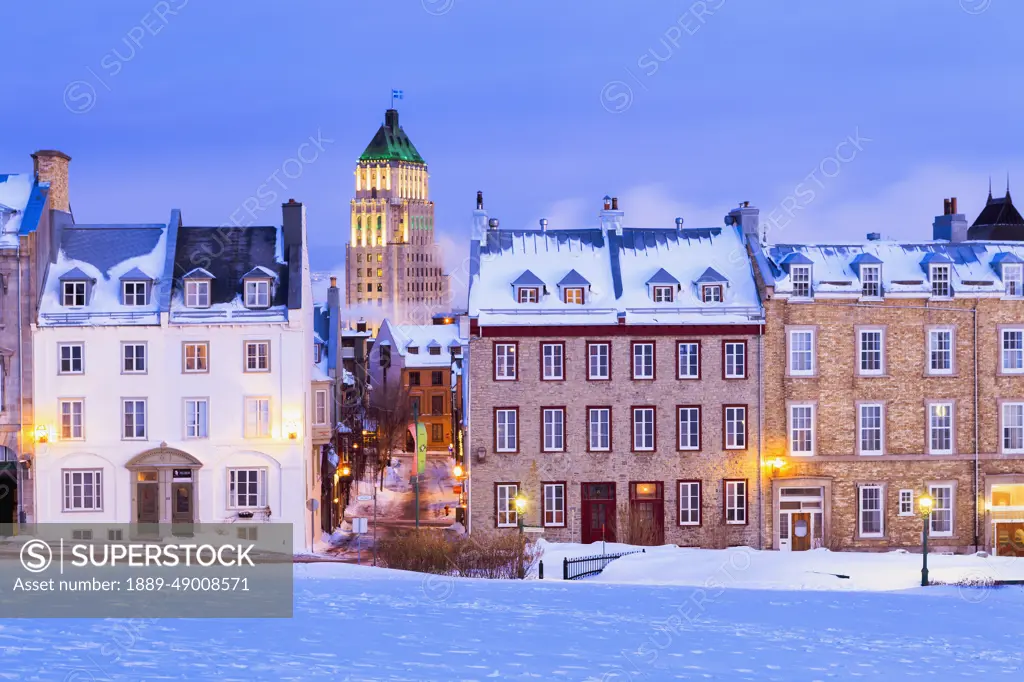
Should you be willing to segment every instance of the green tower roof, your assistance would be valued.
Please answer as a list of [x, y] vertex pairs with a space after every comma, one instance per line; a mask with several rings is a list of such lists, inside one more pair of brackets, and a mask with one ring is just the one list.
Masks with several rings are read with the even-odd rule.
[[359, 161], [384, 160], [393, 160], [424, 164], [425, 162], [399, 124], [397, 110], [389, 109], [385, 115], [385, 122], [379, 129], [361, 156]]

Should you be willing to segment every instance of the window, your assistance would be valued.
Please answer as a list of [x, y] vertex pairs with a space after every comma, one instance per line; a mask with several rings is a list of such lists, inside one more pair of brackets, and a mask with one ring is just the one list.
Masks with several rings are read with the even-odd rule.
[[746, 448], [746, 406], [726, 406], [723, 408], [724, 414], [725, 429], [724, 440], [725, 449], [734, 450], [742, 450]]
[[210, 347], [208, 343], [204, 341], [202, 342], [186, 342], [184, 345], [184, 370], [186, 373], [201, 372], [208, 372], [210, 368], [207, 364], [207, 359], [210, 354]]
[[202, 280], [204, 281], [185, 281], [185, 306], [192, 308], [210, 307], [210, 281]]
[[547, 526], [560, 527], [565, 525], [565, 485], [562, 483], [545, 483], [543, 486], [543, 525]]
[[417, 387], [421, 385], [421, 379], [420, 372], [416, 371], [410, 371], [408, 376], [409, 378], [409, 386]]
[[263, 397], [249, 397], [245, 399], [245, 418], [244, 437], [249, 438], [265, 438], [270, 436], [270, 425], [269, 398]]
[[534, 287], [520, 287], [518, 290], [518, 303], [537, 303], [539, 299], [539, 289]]
[[653, 298], [654, 302], [673, 302], [674, 296], [673, 288], [669, 286], [653, 286]]
[[444, 428], [443, 424], [431, 424], [431, 434], [430, 438], [432, 442], [439, 443], [444, 441]]
[[931, 296], [936, 297], [947, 298], [951, 296], [950, 275], [950, 265], [930, 265]]
[[560, 343], [547, 343], [542, 345], [542, 380], [564, 380], [564, 375], [563, 368], [564, 344]]
[[495, 483], [495, 490], [496, 514], [496, 524], [498, 528], [507, 527], [516, 527], [518, 524], [518, 513], [515, 504], [515, 499], [518, 493], [518, 484], [510, 483]]
[[208, 401], [205, 399], [191, 398], [185, 400], [185, 414], [186, 438], [193, 439], [208, 438]]
[[883, 404], [861, 404], [858, 409], [859, 429], [859, 446], [861, 455], [883, 455]]
[[518, 449], [517, 426], [517, 409], [510, 408], [508, 409], [497, 409], [495, 413], [495, 419], [496, 425], [495, 434], [496, 440], [495, 449], [499, 452], [516, 452]]
[[443, 371], [435, 370], [431, 372], [431, 386], [442, 386], [444, 382], [443, 380], [444, 378]]
[[314, 398], [314, 425], [326, 425], [328, 422], [328, 390], [316, 390]]
[[858, 337], [859, 374], [863, 376], [880, 375], [884, 373], [884, 366], [883, 359], [884, 331], [876, 329], [859, 330]]
[[1002, 449], [1004, 453], [1019, 453], [1024, 452], [1024, 403], [1003, 403], [1002, 408]]
[[789, 335], [789, 374], [793, 376], [802, 376], [813, 375], [815, 370], [814, 363], [814, 332], [810, 330], [790, 330]]
[[244, 343], [245, 351], [245, 372], [266, 372], [270, 370], [269, 363], [269, 359], [270, 345], [269, 341], [248, 341]]
[[516, 362], [517, 348], [515, 344], [511, 343], [499, 343], [494, 345], [495, 351], [495, 380], [515, 380], [517, 377], [517, 367]]
[[699, 526], [701, 523], [701, 482], [693, 481], [679, 483], [679, 526]]
[[146, 373], [146, 344], [142, 343], [122, 343], [122, 369], [123, 373]]
[[725, 520], [728, 525], [741, 525], [746, 524], [747, 520], [746, 515], [746, 480], [735, 481], [725, 480]]
[[245, 306], [251, 308], [262, 308], [269, 307], [270, 303], [270, 282], [266, 280], [250, 280], [245, 282]]
[[255, 509], [267, 507], [267, 468], [254, 468], [252, 469], [229, 469], [229, 507], [235, 509]]
[[146, 439], [146, 399], [123, 399], [122, 404], [123, 425], [122, 432], [122, 439]]
[[564, 289], [564, 301], [566, 304], [581, 305], [584, 303], [584, 288], [569, 287]]
[[65, 344], [58, 344], [59, 364], [59, 374], [82, 374], [84, 371], [84, 345], [79, 343], [69, 343]]
[[808, 298], [811, 296], [811, 267], [807, 265], [792, 265], [790, 273], [793, 286], [793, 297]]
[[102, 470], [63, 470], [63, 500], [62, 511], [68, 512], [77, 511], [102, 511]]
[[651, 407], [646, 407], [642, 408], [633, 408], [633, 451], [653, 451], [655, 448], [655, 408]]
[[951, 374], [953, 370], [952, 340], [953, 332], [949, 329], [930, 329], [928, 333], [928, 353], [929, 357], [928, 374], [937, 375]]
[[654, 344], [649, 342], [634, 342], [632, 345], [633, 363], [633, 379], [640, 380], [647, 380], [654, 379], [655, 375], [654, 360]]
[[63, 292], [63, 305], [67, 307], [83, 307], [86, 303], [86, 282], [82, 281], [65, 281], [62, 286]]
[[379, 279], [380, 278], [383, 276], [383, 272], [382, 268], [377, 268], [376, 271], [376, 275]]
[[746, 377], [745, 371], [746, 367], [746, 342], [723, 342], [724, 356], [724, 378], [731, 379], [741, 379]]
[[588, 434], [589, 450], [594, 451], [605, 451], [610, 450], [610, 419], [611, 409], [606, 407], [604, 408], [588, 408]]
[[565, 412], [564, 408], [543, 408], [543, 450], [547, 452], [557, 452], [564, 451], [564, 430]]
[[699, 450], [701, 446], [700, 421], [701, 411], [700, 407], [692, 406], [694, 407], [678, 407], [679, 423], [679, 439], [678, 446], [679, 450]]
[[952, 403], [933, 403], [928, 406], [930, 454], [953, 454], [953, 434], [952, 415], [953, 407]]
[[680, 342], [678, 345], [678, 379], [700, 379], [700, 346], [698, 342]]
[[864, 485], [859, 487], [859, 512], [858, 528], [860, 537], [880, 537], [884, 536], [883, 517], [883, 487], [875, 485]]
[[704, 303], [719, 303], [723, 301], [722, 286], [720, 285], [702, 285], [701, 290], [701, 298]]
[[899, 516], [914, 516], [914, 511], [913, 503], [914, 501], [914, 491], [909, 489], [903, 489], [899, 491]]
[[1020, 373], [1024, 372], [1024, 329], [1004, 329], [1001, 333], [1001, 354], [1002, 360], [1001, 364], [1003, 373]]
[[588, 343], [588, 379], [593, 380], [606, 380], [610, 379], [610, 370], [609, 357], [610, 347], [608, 343]]
[[795, 455], [814, 455], [814, 406], [805, 404], [790, 405], [790, 454]]
[[930, 517], [930, 534], [939, 537], [951, 537], [953, 533], [953, 487], [949, 485], [931, 485], [929, 491], [934, 503]]
[[60, 400], [61, 440], [80, 440], [84, 438], [83, 427], [84, 429], [84, 401], [80, 399]]
[[1002, 267], [1002, 275], [1006, 296], [1018, 297], [1024, 295], [1024, 265], [1018, 264], [1004, 264]]
[[122, 304], [128, 306], [142, 306], [146, 305], [146, 294], [147, 286], [146, 282], [138, 281], [134, 282], [130, 281], [123, 282], [122, 293]]
[[431, 395], [431, 414], [435, 416], [439, 416], [444, 414], [444, 396], [438, 395]]
[[432, 346], [428, 348], [428, 355], [439, 356], [441, 353], [441, 348], [438, 346]]
[[862, 265], [860, 268], [860, 275], [862, 286], [862, 296], [872, 298], [880, 298], [882, 294], [880, 273], [882, 269], [877, 265]]

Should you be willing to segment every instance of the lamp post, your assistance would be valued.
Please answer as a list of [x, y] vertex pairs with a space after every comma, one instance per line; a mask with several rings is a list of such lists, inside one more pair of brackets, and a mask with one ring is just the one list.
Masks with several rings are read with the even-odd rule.
[[928, 586], [929, 584], [927, 561], [928, 549], [928, 541], [930, 526], [930, 516], [932, 511], [933, 499], [927, 494], [919, 498], [919, 508], [923, 521], [923, 556], [922, 575], [921, 586]]
[[526, 498], [520, 492], [515, 498], [515, 505], [517, 512], [517, 522], [519, 533], [522, 535], [524, 531], [524, 517], [523, 517], [526, 507]]

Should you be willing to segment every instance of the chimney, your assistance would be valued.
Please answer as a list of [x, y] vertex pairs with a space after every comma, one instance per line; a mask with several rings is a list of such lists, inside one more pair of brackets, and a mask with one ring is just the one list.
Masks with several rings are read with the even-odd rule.
[[965, 214], [958, 213], [957, 198], [944, 199], [944, 214], [936, 217], [933, 223], [933, 240], [949, 241], [951, 243], [957, 243], [967, 240], [968, 225]]
[[51, 209], [70, 213], [68, 170], [71, 157], [57, 150], [40, 150], [32, 154], [34, 174], [36, 181], [50, 183], [49, 198]]
[[755, 238], [759, 236], [759, 209], [751, 206], [749, 201], [745, 201], [740, 203], [739, 207], [731, 211], [726, 217], [726, 225], [738, 224], [741, 228], [744, 235], [754, 236]]
[[342, 328], [340, 294], [335, 276], [331, 276], [327, 297], [327, 305], [329, 320], [329, 326], [328, 333], [330, 338], [324, 340], [328, 348], [328, 370], [337, 370], [337, 360], [341, 355], [341, 326]]
[[881, 237], [880, 233], [876, 232], [871, 232], [866, 235], [868, 241], [880, 241]]
[[539, 220], [540, 226], [540, 228], [542, 232], [546, 232], [548, 224], [548, 219], [544, 218], [543, 218]]
[[476, 199], [476, 208], [473, 212], [473, 232], [472, 239], [477, 240], [483, 240], [488, 228], [488, 215], [484, 208], [482, 191], [478, 191]]
[[284, 245], [285, 249], [285, 257], [290, 259], [289, 249], [293, 246], [301, 247], [303, 243], [305, 228], [305, 214], [303, 204], [290, 198], [287, 203], [282, 204], [283, 228]]
[[605, 196], [603, 200], [603, 209], [599, 215], [602, 231], [607, 234], [613, 231], [618, 235], [622, 234], [624, 212], [619, 210], [617, 198]]
[[395, 133], [399, 128], [398, 110], [392, 109], [387, 109], [385, 116], [385, 126]]
[[367, 322], [363, 320], [359, 320], [356, 324], [356, 331], [362, 333], [367, 332]]

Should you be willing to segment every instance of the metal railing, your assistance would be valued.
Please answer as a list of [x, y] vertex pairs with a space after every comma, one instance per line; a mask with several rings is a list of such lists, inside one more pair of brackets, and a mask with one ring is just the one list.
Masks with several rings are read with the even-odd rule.
[[120, 321], [136, 321], [149, 320], [153, 324], [159, 324], [159, 313], [155, 311], [140, 311], [138, 312], [80, 312], [58, 313], [42, 313], [40, 316], [43, 321], [52, 325], [78, 325], [98, 319], [108, 319]]
[[629, 555], [639, 553], [646, 553], [644, 549], [608, 555], [596, 555], [571, 559], [563, 558], [563, 580], [574, 580], [599, 574], [614, 560]]

